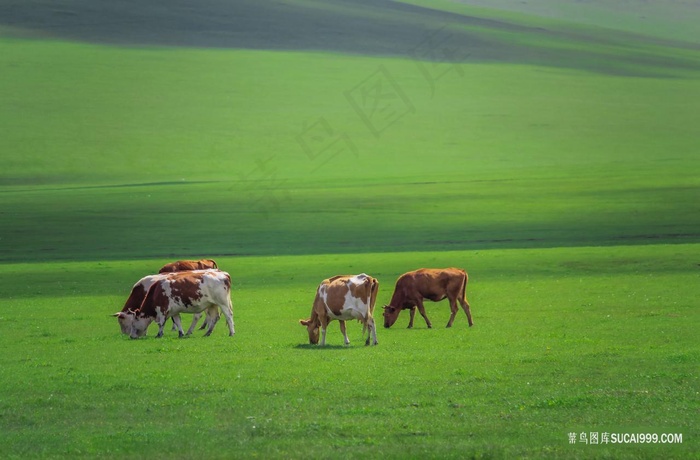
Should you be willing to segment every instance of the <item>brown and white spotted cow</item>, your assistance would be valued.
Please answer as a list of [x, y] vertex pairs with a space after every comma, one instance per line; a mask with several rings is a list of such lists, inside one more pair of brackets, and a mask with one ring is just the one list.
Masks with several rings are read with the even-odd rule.
[[455, 268], [448, 268], [444, 269], [420, 269], [403, 274], [398, 279], [389, 305], [384, 307], [384, 327], [389, 328], [395, 323], [400, 312], [405, 309], [410, 309], [410, 319], [408, 327], [412, 329], [416, 308], [424, 318], [428, 328], [433, 327], [426, 314], [423, 303], [423, 298], [436, 302], [448, 298], [451, 310], [451, 315], [446, 327], [451, 327], [458, 310], [457, 302], [460, 303], [467, 316], [469, 327], [473, 326], [472, 318], [469, 304], [466, 299], [466, 288], [468, 281], [468, 275], [464, 270]]
[[[149, 275], [144, 277], [134, 284], [122, 310], [112, 315], [117, 318], [122, 334], [130, 334], [132, 316], [128, 316], [127, 312], [139, 309], [150, 287], [158, 280], [166, 278], [170, 274]], [[201, 313], [194, 314], [192, 323], [187, 332], [188, 335], [192, 333], [201, 316]], [[207, 323], [205, 322], [202, 328], [206, 327]], [[173, 324], [174, 330], [176, 329], [175, 323]]]
[[200, 260], [181, 260], [164, 265], [159, 271], [159, 273], [166, 273], [182, 271], [212, 269], [218, 269], [217, 263], [211, 259], [202, 259]]
[[307, 327], [310, 344], [319, 344], [319, 328], [321, 332], [321, 346], [325, 345], [326, 333], [328, 323], [333, 320], [339, 321], [345, 345], [350, 343], [347, 335], [345, 321], [355, 319], [363, 323], [363, 332], [368, 329], [369, 333], [365, 344], [370, 345], [370, 335], [374, 345], [377, 345], [376, 327], [373, 315], [379, 284], [376, 279], [363, 273], [358, 275], [341, 275], [326, 279], [320, 284], [317, 290], [312, 309], [310, 318], [306, 320], [300, 320], [300, 324]]
[[235, 334], [233, 318], [232, 304], [230, 296], [231, 280], [229, 273], [217, 270], [199, 270], [173, 273], [161, 279], [155, 281], [148, 291], [139, 309], [125, 313], [130, 321], [130, 338], [144, 337], [148, 327], [154, 320], [159, 326], [158, 338], [162, 336], [164, 324], [168, 318], [173, 318], [181, 337], [184, 335], [181, 325], [179, 314], [184, 312], [193, 314], [206, 312], [209, 326], [205, 336], [210, 336], [219, 317], [218, 310], [222, 312], [227, 322], [230, 336]]

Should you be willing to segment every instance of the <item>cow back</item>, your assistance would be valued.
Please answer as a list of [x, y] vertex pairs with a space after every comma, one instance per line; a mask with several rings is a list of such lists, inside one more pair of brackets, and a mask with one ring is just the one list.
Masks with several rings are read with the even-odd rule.
[[164, 265], [159, 271], [159, 273], [168, 273], [182, 271], [213, 269], [218, 269], [218, 264], [212, 259], [202, 259], [200, 260], [181, 260]]

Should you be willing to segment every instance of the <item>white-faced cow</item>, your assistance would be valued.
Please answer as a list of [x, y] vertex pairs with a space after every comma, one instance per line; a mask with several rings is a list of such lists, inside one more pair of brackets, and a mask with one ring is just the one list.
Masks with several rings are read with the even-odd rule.
[[397, 319], [400, 312], [405, 309], [410, 309], [410, 319], [408, 327], [412, 329], [416, 307], [424, 319], [428, 328], [433, 327], [426, 314], [423, 303], [423, 298], [435, 302], [448, 298], [451, 310], [451, 315], [446, 327], [451, 327], [458, 310], [457, 302], [460, 303], [467, 316], [469, 327], [473, 326], [472, 318], [469, 304], [466, 299], [466, 288], [468, 281], [468, 275], [464, 270], [455, 268], [445, 269], [421, 269], [403, 274], [398, 279], [389, 305], [384, 307], [384, 324], [385, 328], [391, 327]]
[[200, 260], [181, 260], [164, 265], [159, 271], [159, 273], [166, 273], [182, 271], [195, 270], [218, 269], [217, 263], [211, 259], [202, 259]]
[[235, 332], [233, 318], [232, 305], [230, 296], [231, 280], [229, 273], [217, 270], [199, 270], [173, 273], [155, 282], [149, 289], [139, 309], [127, 313], [131, 321], [131, 329], [129, 333], [132, 339], [144, 336], [149, 325], [154, 321], [159, 325], [158, 337], [162, 337], [164, 324], [168, 318], [173, 318], [181, 337], [184, 335], [180, 321], [179, 314], [184, 312], [193, 314], [206, 312], [207, 317], [208, 329], [205, 336], [210, 336], [219, 317], [219, 308], [225, 317], [229, 330], [229, 335], [233, 336]]
[[364, 273], [359, 275], [341, 275], [326, 279], [320, 284], [317, 290], [312, 309], [310, 318], [306, 320], [300, 320], [300, 324], [307, 327], [310, 344], [319, 344], [319, 328], [321, 332], [321, 346], [325, 345], [326, 333], [328, 323], [333, 320], [339, 321], [345, 345], [350, 343], [347, 335], [345, 321], [355, 319], [363, 323], [363, 335], [365, 330], [369, 330], [368, 337], [365, 344], [370, 345], [370, 335], [374, 345], [378, 343], [373, 315], [378, 289], [378, 280]]
[[[169, 274], [159, 274], [157, 275], [149, 275], [144, 277], [134, 284], [125, 304], [121, 311], [112, 315], [117, 318], [122, 333], [126, 335], [130, 333], [133, 316], [127, 315], [127, 312], [139, 309], [150, 287], [158, 280], [166, 278]], [[192, 333], [201, 316], [201, 313], [194, 314], [192, 323], [187, 332], [188, 335]], [[205, 322], [203, 327], [207, 326]]]

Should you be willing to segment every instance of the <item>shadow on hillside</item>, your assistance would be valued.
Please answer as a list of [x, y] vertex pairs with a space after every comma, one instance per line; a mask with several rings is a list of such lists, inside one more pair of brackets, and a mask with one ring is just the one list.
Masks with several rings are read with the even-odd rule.
[[110, 2], [105, 0], [68, 0], [49, 8], [44, 1], [28, 0], [0, 6], [0, 24], [11, 28], [20, 36], [33, 35], [88, 42], [124, 45], [169, 46], [322, 51], [375, 56], [395, 56], [424, 61], [476, 61], [520, 63], [581, 69], [611, 74], [673, 75], [673, 70], [698, 69], [698, 62], [672, 57], [662, 51], [642, 52], [637, 45], [648, 44], [699, 48], [694, 45], [677, 43], [600, 29], [556, 30], [488, 18], [453, 13], [387, 0], [331, 0], [316, 3], [299, 1], [279, 2], [208, 0], [186, 3], [163, 0]]

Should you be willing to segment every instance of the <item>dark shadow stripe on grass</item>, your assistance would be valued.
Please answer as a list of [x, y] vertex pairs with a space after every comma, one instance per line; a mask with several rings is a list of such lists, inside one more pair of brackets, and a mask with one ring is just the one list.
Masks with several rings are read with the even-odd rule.
[[165, 181], [161, 182], [140, 183], [118, 184], [92, 185], [44, 188], [42, 187], [32, 188], [12, 189], [0, 190], [0, 193], [36, 192], [57, 191], [71, 191], [80, 190], [103, 189], [135, 188], [144, 187], [182, 186], [186, 186], [206, 184], [221, 183], [225, 181]]
[[[51, 8], [37, 0], [28, 0], [8, 6], [0, 6], [0, 24], [23, 32], [20, 36], [35, 33], [40, 39], [48, 36], [68, 40], [115, 45], [300, 51], [319, 51], [372, 56], [390, 56], [433, 61], [474, 61], [519, 63], [578, 69], [612, 75], [673, 76], [676, 70], [699, 70], [700, 63], [695, 59], [669, 55], [668, 50], [699, 50], [698, 45], [597, 28], [572, 27], [563, 22], [555, 28], [502, 19], [456, 13], [385, 0], [330, 0], [322, 2], [279, 2], [204, 0], [187, 4], [163, 0], [108, 2], [104, 0], [72, 0]], [[442, 30], [438, 41], [434, 34]]]

